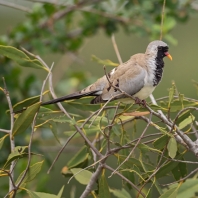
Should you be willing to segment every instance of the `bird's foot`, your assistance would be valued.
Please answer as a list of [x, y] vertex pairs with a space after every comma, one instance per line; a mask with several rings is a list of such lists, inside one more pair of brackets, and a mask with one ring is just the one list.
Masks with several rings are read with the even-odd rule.
[[138, 104], [144, 106], [142, 107], [146, 107], [146, 103], [147, 104], [145, 100], [142, 100], [137, 97], [135, 99], [135, 104]]

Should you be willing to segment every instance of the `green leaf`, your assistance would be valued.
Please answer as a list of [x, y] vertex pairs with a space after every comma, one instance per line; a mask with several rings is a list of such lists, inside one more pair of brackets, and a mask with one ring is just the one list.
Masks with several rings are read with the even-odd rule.
[[164, 149], [167, 144], [170, 137], [168, 135], [164, 135], [154, 141], [153, 144], [153, 146], [157, 149], [161, 150]]
[[56, 123], [55, 124], [52, 120], [50, 123], [49, 121], [49, 127], [51, 130], [55, 138], [58, 142], [60, 144], [61, 144], [58, 138], [57, 132], [57, 128]]
[[[13, 111], [16, 112], [24, 109], [25, 107], [25, 109], [30, 106], [38, 102], [39, 102], [40, 98], [40, 95], [36, 96], [33, 97], [29, 98], [28, 98], [15, 104], [13, 107]], [[42, 94], [44, 95], [49, 92], [47, 91]], [[6, 111], [9, 112], [9, 111], [10, 110]]]
[[26, 110], [22, 113], [21, 113], [14, 123], [13, 131], [12, 133], [14, 137], [15, 135], [23, 132], [29, 127], [32, 122], [37, 111], [38, 111], [41, 104], [41, 102], [39, 102], [31, 106]]
[[[123, 164], [124, 168], [127, 167], [125, 168], [130, 168], [134, 166], [132, 165], [136, 165], [140, 170], [140, 171], [144, 171], [144, 169], [142, 165], [145, 165], [143, 166], [147, 167], [148, 171], [149, 169], [150, 171], [155, 169], [156, 168], [151, 165], [147, 163], [139, 162], [141, 161], [135, 158], [130, 157], [129, 160], [128, 160]], [[116, 156], [120, 163], [124, 161], [128, 156], [121, 155], [115, 154], [113, 155]]]
[[113, 67], [120, 65], [117, 63], [115, 63], [108, 59], [104, 60], [103, 60], [99, 58], [94, 55], [92, 55], [91, 60], [97, 62], [98, 64], [102, 64], [104, 67], [104, 65], [107, 66], [115, 66]]
[[[182, 104], [181, 101], [178, 99], [176, 99], [172, 101], [171, 105], [170, 112], [176, 112], [181, 110], [183, 106], [184, 108], [188, 107], [191, 107], [198, 106], [198, 102], [195, 102], [184, 99]], [[162, 108], [166, 108], [168, 105], [168, 101], [160, 101], [160, 105]], [[163, 109], [162, 110], [163, 112]]]
[[91, 100], [90, 98], [89, 103], [81, 105], [83, 104], [79, 102], [81, 101], [77, 102], [68, 102], [69, 105], [79, 110], [79, 109], [83, 111], [95, 111], [101, 108], [101, 105], [95, 104], [89, 104]]
[[172, 83], [172, 86], [169, 90], [169, 97], [168, 108], [170, 108], [170, 105], [173, 99], [173, 98], [175, 91], [175, 85], [176, 84]]
[[[177, 167], [179, 162], [169, 162], [167, 163], [162, 167], [160, 169], [156, 174], [156, 178], [160, 178], [167, 175], [168, 173], [169, 175], [171, 171], [176, 167]], [[177, 158], [174, 159], [181, 159], [183, 156], [183, 154], [181, 154], [175, 157]]]
[[189, 117], [194, 110], [193, 109], [189, 109], [191, 110], [188, 110], [184, 112], [178, 117], [176, 121], [176, 125], [178, 125], [183, 121]]
[[[44, 161], [42, 161], [37, 163], [36, 163], [29, 167], [28, 171], [23, 180], [21, 184], [19, 185], [22, 186], [23, 186], [27, 183], [33, 180], [40, 171]], [[16, 183], [18, 183], [24, 174], [25, 171], [23, 171], [19, 176], [17, 179]]]
[[2, 148], [5, 138], [9, 136], [9, 134], [4, 135], [1, 139], [0, 137], [0, 150]]
[[0, 45], [0, 54], [1, 54], [13, 60], [14, 61], [19, 65], [25, 67], [30, 67], [39, 69], [43, 69], [48, 71], [42, 64], [39, 60], [35, 59], [32, 59], [32, 60], [22, 51], [15, 48], [11, 46], [6, 46]]
[[123, 188], [121, 190], [115, 189], [110, 189], [110, 192], [115, 196], [118, 198], [131, 198], [130, 194]]
[[193, 197], [195, 194], [196, 193], [198, 192], [198, 181], [197, 177], [196, 179], [192, 178], [194, 179], [188, 179], [183, 183], [179, 189], [179, 191], [177, 195], [177, 198], [182, 198]]
[[26, 153], [25, 154], [25, 149], [29, 148], [26, 146], [17, 146], [14, 148], [14, 152], [13, 150], [9, 155], [7, 160], [4, 166], [4, 167], [8, 167], [6, 166], [10, 165], [10, 163], [16, 159], [24, 157], [24, 156]]
[[190, 116], [181, 122], [179, 123], [179, 127], [178, 127], [180, 130], [184, 128], [188, 125], [192, 123], [195, 119], [195, 117], [191, 114]]
[[154, 151], [159, 153], [160, 152], [160, 153], [162, 152], [158, 150], [154, 148], [148, 146], [148, 145], [141, 143], [142, 144], [138, 144], [138, 146], [137, 146], [143, 154], [149, 152], [150, 151]]
[[79, 168], [74, 168], [70, 170], [74, 175], [75, 179], [80, 183], [84, 185], [90, 184], [89, 183], [91, 179], [92, 173], [89, 171]]
[[65, 186], [63, 185], [59, 192], [57, 196], [59, 197], [57, 198], [61, 198], [64, 190]]
[[[180, 178], [184, 178], [187, 174], [187, 164], [185, 163], [180, 162], [178, 165], [179, 166], [177, 166], [173, 169], [171, 170], [173, 171], [171, 171], [176, 181], [182, 179]], [[184, 160], [183, 157], [182, 160]]]
[[41, 192], [36, 192], [25, 189], [29, 195], [30, 197], [31, 198], [60, 198], [60, 196], [52, 194], [45, 193]]
[[169, 156], [172, 158], [175, 158], [177, 151], [177, 143], [174, 137], [171, 137], [168, 143], [167, 147]]
[[87, 146], [84, 145], [74, 156], [67, 164], [67, 166], [69, 169], [79, 167], [79, 165], [82, 169], [81, 165], [87, 160], [89, 155], [88, 151]]
[[160, 197], [161, 198], [176, 198], [177, 196], [178, 191], [178, 187], [175, 187], [170, 189], [166, 191], [165, 190], [165, 194], [164, 192]]
[[74, 118], [72, 119], [68, 118], [66, 115], [62, 115], [60, 116], [51, 118], [52, 121], [59, 123], [69, 123], [73, 125], [77, 123], [76, 122]]
[[105, 176], [105, 169], [103, 169], [102, 174], [99, 181], [99, 197], [109, 198], [111, 197], [108, 184]]

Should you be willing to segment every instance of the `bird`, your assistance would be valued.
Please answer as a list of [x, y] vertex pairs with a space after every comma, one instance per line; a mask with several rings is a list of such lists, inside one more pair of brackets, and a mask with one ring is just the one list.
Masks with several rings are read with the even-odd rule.
[[[90, 102], [91, 104], [104, 103], [108, 101], [117, 100], [128, 103], [133, 100], [126, 95], [127, 94], [131, 96], [133, 97], [136, 104], [145, 104], [145, 99], [153, 92], [156, 87], [160, 82], [162, 78], [164, 67], [164, 63], [163, 58], [167, 57], [172, 61], [172, 57], [169, 53], [169, 49], [168, 45], [164, 42], [160, 40], [156, 40], [149, 43], [146, 49], [146, 53], [139, 53], [131, 56], [129, 60], [123, 63], [116, 67], [92, 84], [85, 88], [81, 90], [71, 94], [55, 99], [43, 103], [40, 105], [47, 105], [65, 101], [68, 100], [79, 99], [83, 97], [90, 96], [94, 97]], [[123, 95], [122, 93], [127, 93]]]

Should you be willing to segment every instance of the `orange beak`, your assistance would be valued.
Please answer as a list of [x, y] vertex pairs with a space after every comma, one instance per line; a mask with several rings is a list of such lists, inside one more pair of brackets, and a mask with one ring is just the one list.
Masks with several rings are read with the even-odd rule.
[[167, 52], [163, 53], [172, 61], [172, 56]]

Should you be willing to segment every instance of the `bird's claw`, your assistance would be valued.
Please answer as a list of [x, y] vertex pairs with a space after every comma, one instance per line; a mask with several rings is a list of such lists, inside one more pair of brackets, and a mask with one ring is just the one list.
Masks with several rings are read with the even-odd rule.
[[142, 100], [137, 97], [135, 99], [135, 104], [138, 104], [144, 106], [142, 107], [146, 107], [146, 103], [147, 104], [145, 100]]

